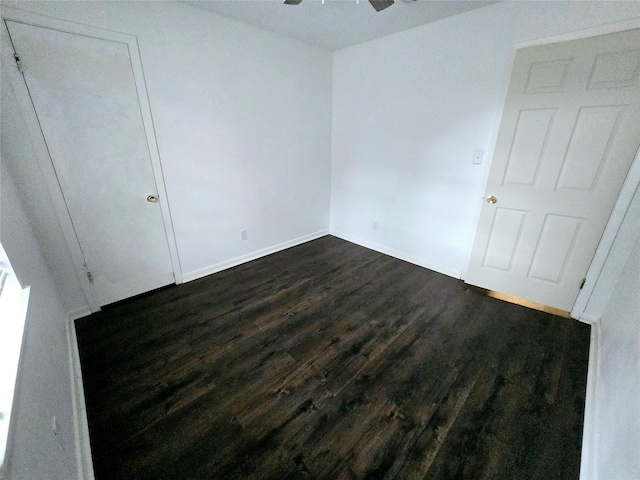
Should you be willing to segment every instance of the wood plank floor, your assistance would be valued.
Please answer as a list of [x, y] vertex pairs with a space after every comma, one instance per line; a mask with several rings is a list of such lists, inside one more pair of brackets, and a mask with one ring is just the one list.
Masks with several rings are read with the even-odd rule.
[[467, 479], [578, 479], [589, 341], [589, 326], [490, 298], [466, 288], [462, 282], [329, 236], [184, 285], [170, 287], [110, 307], [76, 322], [96, 479]]

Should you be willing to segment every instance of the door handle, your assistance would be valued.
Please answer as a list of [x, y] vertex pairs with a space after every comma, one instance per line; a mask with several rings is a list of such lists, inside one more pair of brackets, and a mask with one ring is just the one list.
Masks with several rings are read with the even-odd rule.
[[147, 195], [146, 199], [147, 201], [152, 203], [157, 201], [157, 197], [153, 195]]
[[497, 202], [497, 197], [493, 196], [495, 195], [491, 195], [487, 197], [486, 198], [487, 203], [492, 204], [498, 203]]

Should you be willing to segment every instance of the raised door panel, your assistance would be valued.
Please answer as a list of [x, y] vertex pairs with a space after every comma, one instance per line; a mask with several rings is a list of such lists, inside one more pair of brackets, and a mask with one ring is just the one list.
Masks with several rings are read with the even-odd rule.
[[511, 272], [514, 262], [514, 258], [520, 242], [522, 232], [525, 222], [527, 212], [517, 210], [498, 208], [496, 211], [483, 263], [485, 267], [504, 271], [505, 272]]
[[561, 283], [566, 267], [570, 259], [583, 219], [556, 215], [546, 215], [529, 270], [528, 277], [534, 279], [557, 284]]
[[535, 185], [538, 171], [543, 159], [544, 153], [553, 124], [556, 109], [540, 109], [536, 110], [523, 110], [519, 112], [514, 135], [509, 154], [503, 185], [513, 184], [522, 185]]
[[615, 139], [621, 118], [627, 106], [601, 106], [599, 107], [581, 107], [569, 143], [557, 183], [556, 189], [574, 189], [591, 190], [595, 185], [606, 162], [610, 146]]

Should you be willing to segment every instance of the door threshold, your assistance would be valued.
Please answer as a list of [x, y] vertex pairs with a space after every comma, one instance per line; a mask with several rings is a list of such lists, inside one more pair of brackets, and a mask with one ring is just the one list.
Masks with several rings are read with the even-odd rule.
[[560, 317], [570, 319], [570, 312], [520, 298], [499, 292], [469, 285], [469, 287], [478, 292], [490, 297], [495, 298], [510, 303], [526, 307], [532, 309], [555, 315]]

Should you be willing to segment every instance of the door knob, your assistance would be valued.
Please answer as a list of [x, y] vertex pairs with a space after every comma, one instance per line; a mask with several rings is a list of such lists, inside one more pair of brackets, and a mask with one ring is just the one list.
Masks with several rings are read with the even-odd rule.
[[486, 198], [487, 203], [492, 204], [498, 203], [497, 202], [497, 197], [493, 196], [495, 195], [491, 195], [487, 197]]
[[146, 199], [148, 202], [152, 202], [152, 203], [157, 201], [157, 197], [153, 195], [147, 195]]

